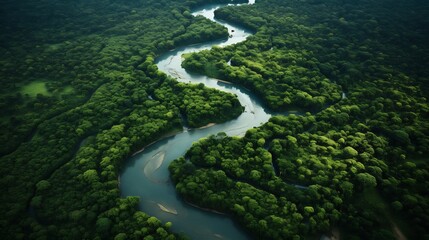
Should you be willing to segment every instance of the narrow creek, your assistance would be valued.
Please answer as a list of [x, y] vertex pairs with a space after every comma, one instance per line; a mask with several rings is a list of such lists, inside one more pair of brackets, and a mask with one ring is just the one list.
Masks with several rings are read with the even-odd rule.
[[255, 96], [246, 90], [233, 84], [226, 83], [201, 75], [188, 73], [181, 66], [182, 54], [209, 49], [214, 45], [225, 46], [243, 41], [252, 33], [244, 29], [214, 19], [214, 10], [227, 4], [206, 5], [194, 11], [193, 15], [202, 15], [228, 28], [231, 37], [227, 39], [199, 44], [178, 48], [164, 54], [157, 59], [157, 67], [162, 71], [182, 82], [201, 83], [208, 87], [214, 88], [237, 95], [241, 105], [245, 107], [245, 111], [236, 119], [230, 121], [205, 128], [195, 129], [185, 129], [180, 133], [161, 140], [149, 146], [143, 151], [128, 159], [121, 174], [120, 188], [122, 196], [140, 196], [140, 206], [141, 210], [165, 222], [169, 221], [173, 223], [172, 228], [173, 232], [184, 233], [192, 239], [247, 239], [251, 238], [227, 216], [206, 211], [193, 206], [183, 201], [176, 193], [174, 185], [169, 178], [168, 165], [175, 159], [184, 155], [194, 142], [204, 137], [221, 132], [225, 132], [230, 136], [243, 136], [248, 129], [258, 126], [268, 121], [272, 114], [265, 110]]

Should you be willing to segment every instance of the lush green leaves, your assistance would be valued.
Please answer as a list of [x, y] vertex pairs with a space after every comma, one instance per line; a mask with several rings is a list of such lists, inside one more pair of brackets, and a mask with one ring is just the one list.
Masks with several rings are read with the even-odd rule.
[[[100, 0], [93, 2], [45, 2], [35, 3], [24, 1], [18, 4], [4, 3], [2, 17], [7, 23], [1, 25], [1, 70], [0, 109], [2, 113], [0, 124], [1, 186], [9, 191], [0, 198], [2, 214], [0, 221], [4, 238], [35, 238], [70, 239], [106, 237], [122, 239], [125, 234], [131, 238], [176, 239], [165, 226], [146, 223], [149, 216], [141, 216], [137, 210], [138, 198], [121, 199], [118, 187], [118, 174], [125, 159], [140, 148], [164, 135], [182, 129], [180, 113], [196, 128], [208, 123], [224, 121], [240, 114], [242, 109], [235, 96], [198, 86], [177, 83], [158, 70], [154, 62], [156, 55], [178, 46], [228, 36], [225, 29], [205, 19], [191, 17], [189, 7], [202, 1], [183, 2], [167, 0], [124, 3]], [[8, 21], [15, 15], [15, 22]]]
[[[424, 39], [429, 36], [419, 30], [427, 27], [425, 4], [400, 1], [393, 6], [384, 1], [289, 1], [267, 0], [250, 6], [222, 8], [216, 11], [217, 17], [254, 30], [256, 34], [244, 42], [232, 46], [204, 51], [187, 56], [182, 65], [187, 69], [240, 84], [252, 90], [272, 109], [288, 109], [297, 107], [302, 109], [317, 110], [317, 114], [300, 116], [274, 117], [260, 128], [248, 130], [244, 138], [226, 138], [212, 137], [194, 144], [185, 157], [171, 164], [171, 171], [179, 192], [187, 199], [202, 205], [231, 213], [259, 239], [290, 239], [303, 237], [310, 233], [322, 232], [339, 225], [345, 237], [352, 239], [390, 239], [395, 228], [412, 238], [428, 237], [428, 202], [426, 198], [429, 180], [428, 164], [425, 157], [429, 148], [427, 85], [429, 48]], [[228, 178], [221, 186], [211, 179], [213, 172], [222, 170]], [[212, 194], [225, 196], [211, 202], [205, 197]], [[403, 39], [410, 39], [411, 45]]]

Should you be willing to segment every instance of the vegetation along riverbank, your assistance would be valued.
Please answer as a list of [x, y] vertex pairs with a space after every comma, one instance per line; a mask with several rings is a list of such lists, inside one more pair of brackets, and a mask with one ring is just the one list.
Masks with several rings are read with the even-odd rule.
[[[248, 89], [262, 100], [267, 109], [275, 113], [297, 108], [301, 114], [276, 115], [260, 127], [249, 129], [242, 138], [219, 133], [194, 143], [184, 156], [177, 159], [168, 167], [179, 196], [201, 208], [224, 213], [232, 218], [256, 239], [303, 239], [334, 234], [344, 239], [429, 239], [429, 158], [429, 44], [429, 2], [421, 0], [261, 0], [252, 5], [228, 6], [215, 11], [216, 18], [250, 30], [255, 33], [242, 43], [185, 55], [182, 66], [190, 72], [202, 74]], [[235, 119], [244, 111], [236, 96], [197, 84], [180, 83], [157, 69], [155, 58], [177, 47], [220, 39], [228, 39], [230, 34], [226, 28], [201, 16], [192, 16], [192, 10], [205, 4], [232, 2], [228, 0], [63, 1], [37, 1], [3, 1], [0, 14], [0, 187], [4, 190], [0, 198], [0, 231], [4, 239], [185, 239], [184, 235], [171, 231], [171, 224], [138, 210], [139, 197], [121, 197], [117, 179], [126, 159], [143, 147], [184, 126], [196, 129]], [[175, 206], [159, 204], [160, 210], [176, 215]]]

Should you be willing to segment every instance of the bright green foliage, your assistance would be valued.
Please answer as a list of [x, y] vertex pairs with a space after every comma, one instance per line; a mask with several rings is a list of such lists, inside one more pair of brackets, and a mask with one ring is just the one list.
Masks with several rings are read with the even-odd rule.
[[357, 179], [357, 180], [363, 187], [364, 188], [371, 188], [376, 186], [377, 184], [375, 177], [367, 173], [360, 173], [356, 175]]
[[350, 157], [352, 158], [358, 156], [359, 154], [355, 149], [349, 146], [348, 146], [344, 148], [343, 151], [345, 157]]
[[[244, 138], [230, 138], [214, 136], [194, 144], [185, 157], [172, 162], [170, 169], [178, 191], [187, 200], [232, 214], [257, 239], [293, 239], [324, 232], [333, 227], [340, 227], [345, 239], [392, 239], [397, 228], [409, 238], [429, 238], [429, 201], [427, 197], [429, 186], [429, 175], [427, 157], [429, 147], [428, 66], [429, 47], [427, 43], [428, 33], [420, 31], [427, 28], [427, 3], [412, 3], [398, 0], [393, 6], [386, 1], [295, 1], [265, 0], [249, 6], [223, 8], [216, 11], [217, 17], [252, 29], [257, 33], [244, 42], [232, 46], [204, 51], [187, 56], [183, 66], [187, 69], [230, 81], [245, 86], [261, 97], [271, 109], [288, 109], [296, 107], [316, 111], [315, 115], [308, 114], [273, 117], [261, 127], [248, 130]], [[218, 180], [218, 175], [226, 174], [226, 179]], [[396, 222], [395, 215], [400, 216], [401, 224]], [[346, 93], [342, 100], [340, 96], [342, 90]]]
[[209, 123], [216, 123], [224, 121], [231, 118], [231, 116], [236, 117], [240, 115], [242, 111], [242, 109], [239, 102], [234, 95], [224, 93], [222, 94], [217, 90], [205, 88], [203, 84], [194, 85], [190, 85], [173, 81], [165, 81], [154, 93], [155, 97], [160, 100], [166, 101], [177, 106], [179, 110], [187, 118], [187, 124], [191, 127], [196, 127], [203, 126]]

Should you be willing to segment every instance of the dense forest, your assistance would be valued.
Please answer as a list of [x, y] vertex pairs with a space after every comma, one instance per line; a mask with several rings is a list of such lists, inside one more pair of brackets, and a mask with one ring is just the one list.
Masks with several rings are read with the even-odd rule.
[[[231, 137], [221, 133], [196, 142], [183, 158], [175, 160], [169, 167], [178, 193], [187, 201], [226, 213], [258, 239], [318, 239], [322, 233], [351, 239], [429, 239], [429, 168], [427, 156], [429, 148], [429, 45], [429, 2], [422, 0], [259, 0], [256, 4], [221, 8], [215, 12], [217, 18], [249, 29], [255, 33], [243, 43], [187, 55], [183, 65], [187, 70], [228, 81], [247, 88], [261, 98], [266, 107], [273, 111], [298, 110], [300, 115], [275, 116], [262, 126], [248, 131], [244, 137]], [[138, 210], [139, 197], [121, 197], [117, 179], [126, 159], [144, 146], [166, 135], [181, 131], [182, 126], [198, 127], [235, 118], [244, 110], [235, 96], [196, 84], [180, 83], [158, 70], [154, 61], [160, 54], [180, 46], [229, 37], [227, 29], [202, 17], [192, 17], [191, 12], [195, 7], [210, 3], [229, 3], [229, 0], [158, 0], [138, 1], [108, 0], [86, 1], [3, 1], [0, 11], [0, 168], [2, 189], [0, 226], [3, 239], [181, 239], [187, 237], [170, 231], [171, 223], [165, 222]]]
[[219, 38], [228, 38], [227, 29], [201, 17], [193, 17], [190, 13], [192, 7], [202, 5], [203, 1], [93, 1], [38, 1], [2, 2], [0, 32], [0, 71], [2, 87], [0, 91], [1, 126], [0, 155], [1, 187], [5, 191], [1, 196], [1, 232], [4, 239], [63, 239], [116, 238], [174, 239], [181, 237], [168, 231], [172, 223], [162, 223], [156, 218], [139, 211], [136, 207], [140, 199], [133, 197], [121, 198], [118, 186], [118, 176], [124, 161], [134, 152], [164, 135], [181, 130], [183, 125], [198, 127], [214, 122], [220, 122], [239, 116], [243, 109], [235, 96], [197, 85], [179, 83], [157, 70], [154, 59], [161, 53], [178, 46]]
[[321, 233], [347, 239], [429, 239], [429, 191], [429, 168], [427, 156], [429, 147], [429, 125], [428, 86], [429, 48], [427, 41], [429, 34], [428, 3], [423, 1], [294, 1], [266, 0], [247, 6], [222, 8], [215, 12], [217, 18], [249, 28], [257, 33], [244, 42], [231, 46], [204, 51], [187, 56], [183, 64], [186, 69], [243, 85], [262, 97], [267, 107], [275, 110], [300, 109], [303, 115], [276, 116], [263, 126], [249, 130], [243, 138], [231, 137], [219, 134], [195, 143], [185, 156], [173, 162], [170, 168], [178, 192], [185, 198], [200, 205], [229, 213], [259, 239], [299, 239]]

